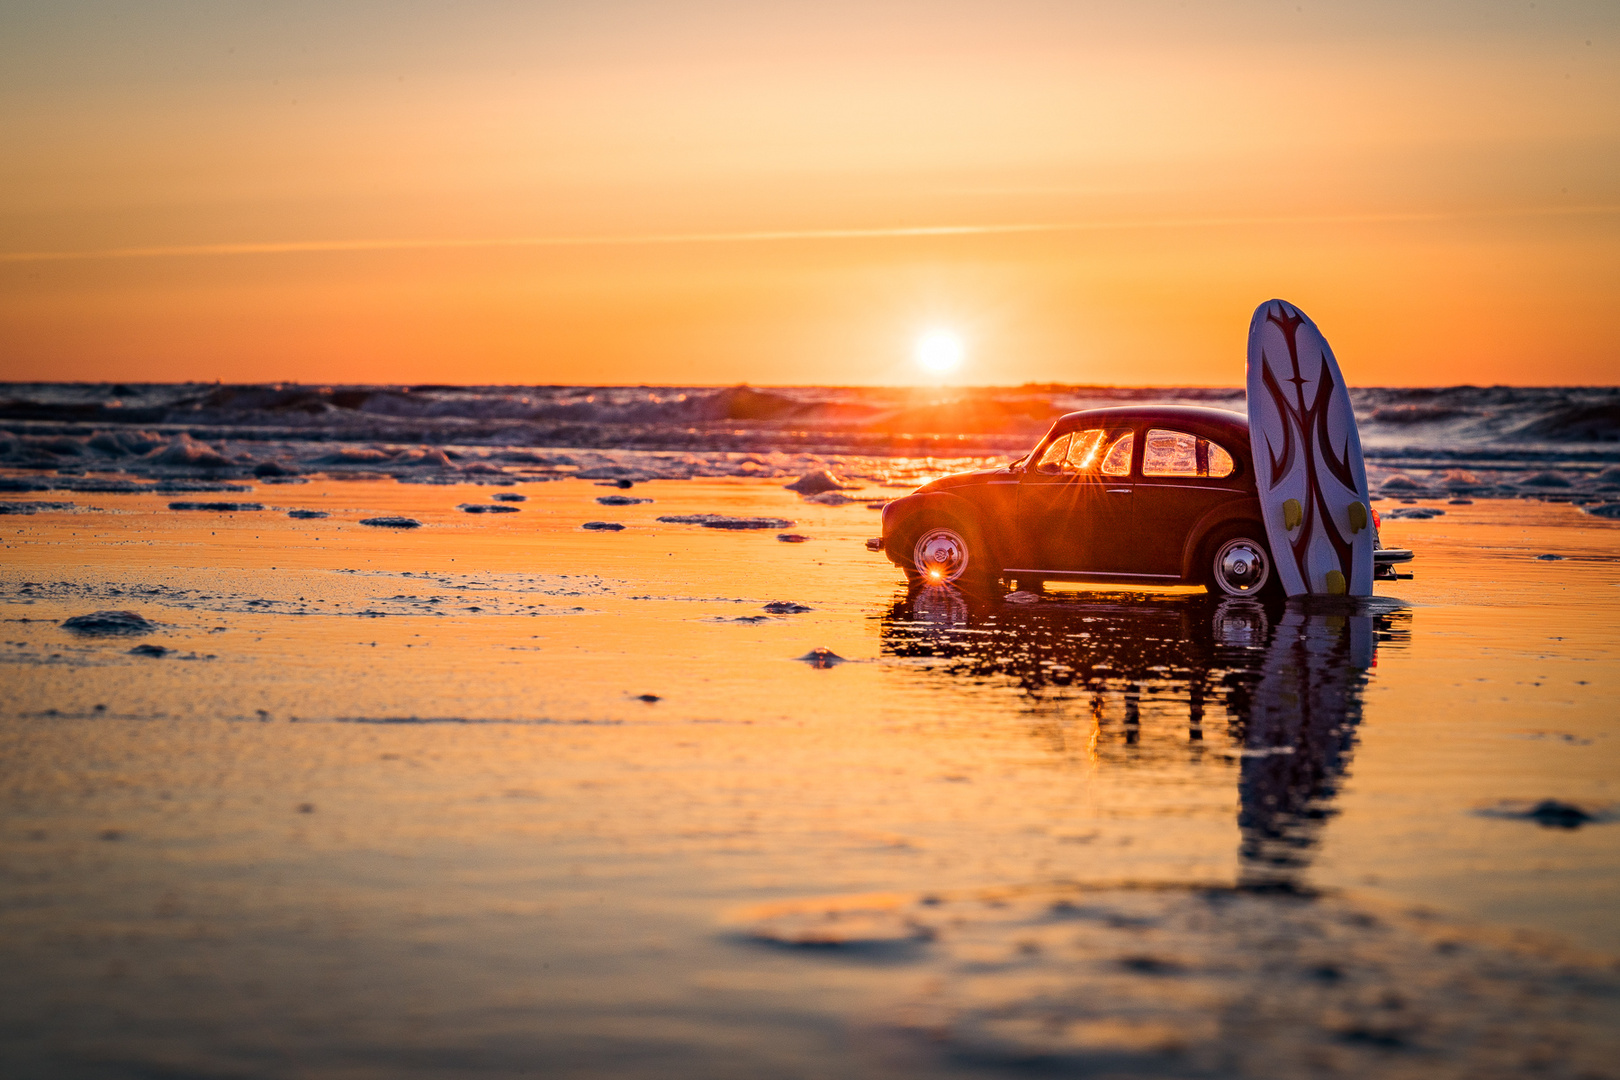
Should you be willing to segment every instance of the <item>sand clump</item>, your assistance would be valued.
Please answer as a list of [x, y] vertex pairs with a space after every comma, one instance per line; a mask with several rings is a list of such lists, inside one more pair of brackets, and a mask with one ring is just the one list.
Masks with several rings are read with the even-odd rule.
[[0, 515], [30, 515], [41, 512], [57, 512], [74, 510], [75, 505], [72, 501], [41, 501], [0, 501]]
[[692, 514], [690, 515], [664, 515], [656, 519], [659, 523], [696, 525], [711, 529], [730, 530], [784, 529], [796, 524], [792, 520], [764, 517], [739, 517], [720, 514]]
[[61, 624], [63, 628], [84, 635], [125, 635], [149, 633], [157, 629], [156, 625], [137, 613], [126, 610], [102, 610], [66, 619]]
[[[236, 484], [218, 480], [202, 480], [182, 478], [167, 478], [159, 480], [150, 490], [161, 493], [198, 493], [217, 492], [244, 493], [252, 490], [250, 485]], [[121, 481], [101, 481], [109, 485], [119, 485], [108, 489], [119, 491], [127, 490]]]
[[1613, 807], [1592, 807], [1552, 798], [1537, 800], [1505, 800], [1494, 805], [1481, 808], [1476, 812], [1481, 816], [1533, 822], [1545, 828], [1572, 830], [1591, 824], [1614, 821], [1616, 815]]
[[863, 501], [862, 499], [849, 496], [837, 491], [828, 491], [815, 495], [806, 497], [806, 502], [829, 506], [841, 506]]
[[265, 509], [264, 504], [253, 502], [229, 502], [173, 501], [168, 504], [169, 510], [182, 511], [211, 511], [216, 512], [261, 511]]

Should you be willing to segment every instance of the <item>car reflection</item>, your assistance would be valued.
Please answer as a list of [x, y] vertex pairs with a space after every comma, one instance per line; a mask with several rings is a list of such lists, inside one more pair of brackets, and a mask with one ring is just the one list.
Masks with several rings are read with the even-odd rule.
[[1237, 760], [1241, 880], [1251, 888], [1297, 888], [1349, 765], [1361, 719], [1363, 692], [1379, 647], [1403, 647], [1410, 639], [1410, 611], [1388, 599], [1322, 606], [1180, 594], [1069, 593], [991, 599], [938, 587], [913, 589], [881, 617], [881, 649], [887, 657], [926, 662], [933, 675], [969, 681], [1011, 680], [1033, 718], [1089, 713], [1088, 753], [1123, 767], [1175, 758], [1211, 765]]

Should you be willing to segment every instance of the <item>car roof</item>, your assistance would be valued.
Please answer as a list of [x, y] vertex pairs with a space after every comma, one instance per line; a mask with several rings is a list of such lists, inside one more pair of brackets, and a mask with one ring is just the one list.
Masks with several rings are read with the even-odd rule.
[[1052, 427], [1054, 431], [1075, 430], [1091, 423], [1110, 425], [1141, 422], [1175, 424], [1224, 432], [1231, 438], [1246, 444], [1249, 430], [1248, 419], [1245, 413], [1211, 407], [1164, 404], [1147, 404], [1111, 407], [1078, 411], [1061, 416]]

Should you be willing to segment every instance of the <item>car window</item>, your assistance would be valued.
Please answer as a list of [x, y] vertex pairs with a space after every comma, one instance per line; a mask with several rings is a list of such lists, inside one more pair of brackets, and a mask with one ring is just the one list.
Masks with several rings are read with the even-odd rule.
[[1085, 473], [1096, 472], [1102, 459], [1106, 432], [1101, 428], [1074, 433], [1067, 459], [1066, 471]]
[[1112, 476], [1130, 476], [1131, 460], [1134, 442], [1134, 433], [1125, 433], [1114, 441], [1105, 454], [1101, 470], [1103, 475]]
[[1190, 477], [1199, 475], [1197, 456], [1197, 437], [1186, 433], [1152, 428], [1147, 434], [1143, 462], [1143, 474], [1149, 476], [1181, 476]]
[[1148, 432], [1144, 450], [1143, 471], [1144, 476], [1195, 477], [1202, 476], [1220, 478], [1228, 476], [1233, 472], [1234, 462], [1229, 452], [1219, 445], [1184, 432], [1161, 429], [1153, 429]]
[[1072, 436], [1071, 434], [1065, 434], [1051, 443], [1046, 449], [1036, 466], [1036, 471], [1049, 474], [1053, 474], [1063, 471]]

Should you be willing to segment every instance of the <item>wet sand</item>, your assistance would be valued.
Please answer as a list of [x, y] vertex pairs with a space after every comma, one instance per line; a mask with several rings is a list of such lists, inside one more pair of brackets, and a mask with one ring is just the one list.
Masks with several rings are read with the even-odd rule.
[[[1354, 611], [1215, 602], [1200, 592], [1051, 591], [1028, 602], [905, 589], [888, 561], [862, 550], [877, 513], [808, 503], [770, 481], [649, 481], [624, 492], [577, 479], [491, 488], [320, 479], [206, 499], [263, 503], [261, 511], [169, 510], [170, 494], [72, 494], [73, 507], [0, 517], [0, 681], [0, 943], [0, 1071], [9, 1076], [990, 1076], [1042, 1067], [1085, 1075], [1610, 1076], [1620, 1055], [1620, 822], [1614, 701], [1620, 700], [1620, 526], [1566, 505], [1483, 499], [1431, 520], [1385, 521], [1385, 543], [1417, 550], [1416, 574]], [[111, 608], [157, 624], [136, 635], [76, 635], [62, 620]], [[655, 519], [705, 513], [793, 520], [791, 528], [727, 532]], [[516, 514], [464, 513], [501, 493], [526, 495]], [[389, 514], [422, 522], [405, 531], [358, 524]], [[654, 502], [605, 507], [614, 493]], [[820, 647], [845, 662], [805, 662]]]

